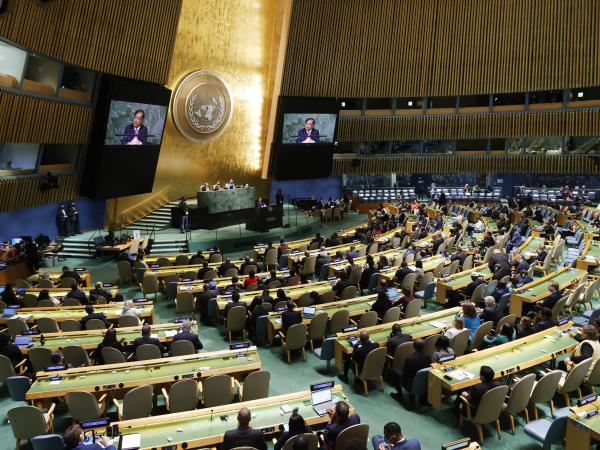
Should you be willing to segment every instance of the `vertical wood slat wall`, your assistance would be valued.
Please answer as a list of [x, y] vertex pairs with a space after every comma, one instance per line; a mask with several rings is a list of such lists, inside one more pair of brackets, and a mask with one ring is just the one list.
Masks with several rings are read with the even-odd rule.
[[548, 157], [541, 155], [507, 155], [463, 156], [459, 155], [445, 156], [411, 155], [399, 157], [375, 155], [361, 157], [359, 164], [355, 164], [355, 158], [347, 156], [334, 156], [332, 175], [355, 174], [377, 174], [394, 172], [401, 173], [458, 173], [462, 172], [485, 173], [541, 173], [600, 174], [600, 162], [586, 156], [580, 155], [554, 156]]
[[65, 201], [77, 198], [79, 189], [79, 180], [76, 174], [58, 176], [59, 189], [53, 189], [43, 192], [40, 189], [41, 184], [46, 180], [42, 177], [34, 176], [17, 178], [13, 177], [0, 177], [0, 212], [15, 210], [24, 207], [31, 207], [53, 202]]
[[337, 139], [342, 142], [413, 140], [446, 139], [475, 139], [559, 136], [589, 136], [600, 135], [600, 109], [578, 110], [522, 113], [443, 116], [430, 116], [416, 117], [404, 116], [382, 117], [364, 117], [340, 116], [337, 132]]
[[59, 60], [102, 72], [163, 84], [167, 81], [182, 0], [88, 0], [54, 0], [45, 4], [32, 0], [14, 0], [8, 2], [8, 12], [0, 18], [0, 35], [29, 49]]
[[533, 91], [600, 85], [600, 0], [300, 0], [295, 0], [293, 9], [281, 95], [349, 97], [410, 97]]

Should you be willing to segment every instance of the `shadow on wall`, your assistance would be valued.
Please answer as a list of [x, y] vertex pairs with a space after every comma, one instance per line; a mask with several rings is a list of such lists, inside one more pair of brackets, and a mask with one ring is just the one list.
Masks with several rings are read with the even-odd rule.
[[[35, 237], [41, 233], [54, 238], [57, 234], [55, 218], [60, 203], [51, 203], [35, 207], [2, 213], [0, 215], [0, 241], [14, 237], [25, 236], [31, 236]], [[80, 214], [80, 226], [83, 231], [98, 228], [103, 228], [106, 208], [106, 200], [92, 200], [85, 198], [78, 198], [75, 202]], [[67, 206], [68, 202], [63, 202]]]

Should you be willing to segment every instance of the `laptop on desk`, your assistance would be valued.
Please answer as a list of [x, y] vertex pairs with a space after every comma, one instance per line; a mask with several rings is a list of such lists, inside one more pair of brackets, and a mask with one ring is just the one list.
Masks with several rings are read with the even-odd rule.
[[311, 400], [314, 411], [321, 416], [325, 415], [328, 409], [332, 409], [336, 406], [332, 399], [332, 392], [333, 382], [327, 382], [325, 383], [320, 383], [311, 385]]
[[315, 307], [304, 307], [302, 313], [303, 318], [310, 319], [314, 318], [315, 317], [316, 309]]

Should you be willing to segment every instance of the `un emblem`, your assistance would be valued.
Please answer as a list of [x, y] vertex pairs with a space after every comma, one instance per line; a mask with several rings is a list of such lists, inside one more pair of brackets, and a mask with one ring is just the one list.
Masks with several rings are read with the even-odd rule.
[[194, 142], [205, 142], [216, 138], [221, 135], [228, 125], [232, 114], [233, 102], [229, 87], [221, 77], [214, 73], [207, 71], [195, 71], [184, 78], [177, 87], [173, 100], [172, 110], [175, 124], [184, 137]]

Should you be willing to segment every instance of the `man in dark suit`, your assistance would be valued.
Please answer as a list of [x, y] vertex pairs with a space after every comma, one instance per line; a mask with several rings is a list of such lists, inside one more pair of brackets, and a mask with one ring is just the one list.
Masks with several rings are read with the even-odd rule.
[[203, 291], [196, 295], [195, 305], [196, 309], [200, 312], [201, 319], [204, 324], [208, 323], [208, 303], [212, 298], [216, 297], [216, 292], [211, 290], [209, 284], [205, 283], [203, 286]]
[[82, 329], [86, 329], [86, 322], [92, 319], [98, 319], [104, 322], [106, 328], [109, 328], [110, 324], [103, 313], [98, 313], [94, 312], [94, 307], [91, 305], [87, 305], [85, 308], [87, 315], [82, 318], [81, 321]]
[[412, 341], [412, 336], [408, 334], [403, 334], [402, 331], [401, 324], [395, 323], [392, 327], [391, 333], [387, 341], [386, 346], [389, 354], [394, 355], [397, 347], [402, 344], [408, 342]]
[[192, 332], [192, 321], [187, 320], [182, 323], [182, 330], [173, 337], [173, 341], [187, 340], [191, 342], [196, 350], [202, 350], [203, 346], [197, 334]]
[[431, 357], [424, 352], [425, 342], [421, 339], [414, 340], [414, 348], [415, 352], [406, 359], [403, 369], [392, 369], [391, 376], [398, 392], [390, 394], [393, 398], [400, 401], [403, 399], [402, 388], [409, 390], [412, 388], [412, 384], [416, 375], [419, 370], [429, 367], [431, 363]]
[[485, 304], [484, 308], [480, 314], [481, 323], [489, 321], [493, 322], [495, 327], [502, 316], [502, 314], [499, 310], [496, 304], [494, 296], [486, 296], [484, 300]]
[[160, 350], [162, 354], [166, 351], [164, 347], [158, 338], [151, 337], [151, 328], [149, 324], [143, 324], [141, 333], [142, 333], [141, 337], [136, 338], [133, 343], [134, 351], [141, 345], [146, 344], [151, 344], [156, 345]]
[[272, 308], [270, 303], [265, 302], [262, 296], [257, 296], [252, 301], [250, 310], [251, 314], [250, 320], [251, 322], [251, 330], [252, 332], [256, 331], [256, 324], [259, 317], [263, 316], [268, 315]]
[[287, 303], [287, 309], [283, 312], [281, 316], [282, 326], [282, 331], [285, 336], [289, 328], [293, 325], [298, 324], [302, 322], [302, 316], [301, 312], [294, 310], [295, 304], [291, 299]]
[[206, 273], [213, 270], [213, 269], [209, 267], [209, 263], [205, 261], [202, 266], [202, 268], [200, 268], [197, 274], [197, 278], [200, 280], [203, 280]]
[[112, 299], [112, 295], [110, 292], [103, 288], [103, 283], [99, 281], [95, 283], [95, 288], [91, 290], [90, 291], [90, 296], [89, 294], [90, 302], [94, 305], [97, 301], [97, 297], [100, 296], [104, 297], [107, 303], [109, 303]]
[[297, 134], [296, 141], [297, 144], [307, 144], [320, 143], [320, 135], [318, 130], [314, 128], [315, 123], [315, 119], [310, 117], [305, 120], [304, 128], [300, 129]]
[[510, 265], [507, 256], [503, 254], [499, 249], [495, 249], [492, 254], [488, 262], [488, 267], [490, 271], [494, 272], [496, 264], [500, 265], [500, 267], [508, 267], [510, 271]]
[[333, 290], [335, 291], [337, 297], [340, 297], [344, 289], [349, 286], [353, 286], [353, 285], [347, 278], [346, 274], [343, 272], [341, 272], [339, 281], [333, 286]]
[[552, 317], [552, 311], [548, 308], [544, 308], [541, 312], [541, 320], [538, 321], [533, 328], [533, 332], [536, 333], [540, 332], [553, 327], [557, 325], [557, 323]]
[[377, 312], [378, 318], [382, 319], [386, 312], [392, 307], [392, 303], [389, 298], [387, 292], [379, 292], [376, 300], [373, 304], [371, 308], [373, 311]]
[[405, 276], [413, 272], [408, 266], [408, 265], [405, 261], [401, 261], [400, 268], [396, 271], [395, 276], [395, 282], [399, 284], [402, 284], [402, 282]]
[[76, 284], [81, 284], [81, 278], [79, 274], [75, 271], [70, 269], [67, 265], [62, 268], [62, 273], [60, 277], [61, 280], [67, 277], [72, 278], [78, 283]]
[[344, 369], [343, 374], [338, 377], [344, 381], [348, 381], [348, 372], [351, 368], [354, 370], [355, 365], [351, 363], [356, 363], [358, 372], [360, 372], [363, 364], [369, 352], [379, 347], [379, 344], [370, 340], [368, 332], [364, 330], [359, 333], [359, 340], [353, 347], [353, 352], [351, 358], [346, 358], [344, 361]]
[[467, 391], [462, 392], [461, 396], [467, 399], [474, 408], [472, 408], [472, 414], [475, 415], [478, 406], [485, 393], [492, 389], [501, 385], [500, 383], [494, 381], [494, 372], [492, 368], [488, 366], [481, 366], [480, 371], [480, 379], [481, 383], [472, 387]]
[[218, 274], [222, 277], [224, 277], [227, 270], [232, 268], [236, 268], [235, 264], [231, 262], [230, 258], [226, 258], [224, 262], [219, 266], [218, 270]]
[[267, 450], [267, 446], [263, 435], [260, 430], [256, 430], [250, 427], [251, 413], [248, 408], [242, 408], [238, 413], [237, 419], [238, 421], [238, 427], [234, 430], [226, 431], [223, 437], [223, 442], [221, 446], [221, 450], [230, 450], [239, 447], [251, 447], [260, 450]]
[[134, 112], [133, 122], [126, 127], [123, 133], [121, 141], [121, 145], [148, 145], [148, 129], [143, 123], [145, 116], [145, 111], [139, 109]]
[[81, 303], [79, 304], [85, 305], [89, 303], [87, 298], [84, 292], [80, 290], [76, 284], [72, 284], [71, 287], [71, 291], [65, 296], [68, 298], [72, 298], [77, 300]]
[[225, 306], [224, 311], [224, 317], [227, 318], [229, 311], [234, 307], [238, 306], [242, 306], [247, 309], [247, 305], [246, 302], [244, 302], [240, 301], [240, 296], [238, 292], [233, 292], [231, 296], [232, 301], [227, 303]]
[[309, 246], [309, 247], [314, 243], [316, 242], [319, 246], [319, 247], [323, 244], [324, 240], [320, 233], [316, 233], [315, 238], [310, 241]]
[[540, 308], [545, 308], [552, 309], [554, 306], [560, 299], [562, 295], [559, 284], [554, 281], [548, 284], [548, 291], [551, 293], [547, 297], [540, 301], [535, 304]]
[[335, 448], [337, 439], [340, 433], [345, 429], [351, 426], [356, 425], [361, 423], [360, 416], [357, 414], [350, 415], [349, 405], [343, 401], [338, 401], [335, 406], [335, 410], [328, 410], [327, 412], [330, 417], [330, 422], [325, 427], [323, 434], [325, 450], [332, 450]]

